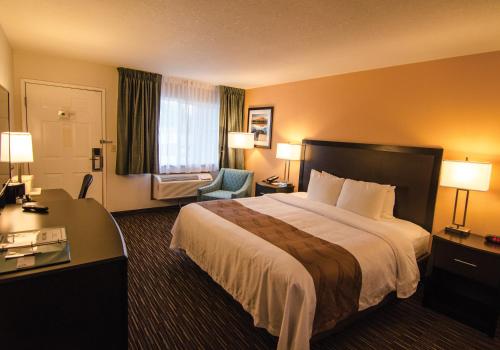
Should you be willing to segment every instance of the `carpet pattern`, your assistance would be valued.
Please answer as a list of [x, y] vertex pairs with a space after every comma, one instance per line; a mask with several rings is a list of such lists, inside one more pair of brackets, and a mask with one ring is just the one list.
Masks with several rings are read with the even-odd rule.
[[[170, 230], [178, 213], [177, 209], [162, 209], [153, 212], [123, 215], [117, 215], [116, 219], [124, 235], [129, 255], [129, 349], [276, 349], [277, 339], [262, 329], [255, 328], [250, 315], [246, 313], [238, 303], [183, 253], [172, 251], [168, 248], [171, 237]], [[340, 333], [326, 338], [312, 344], [311, 349], [423, 349], [500, 349], [500, 330], [494, 339], [476, 330], [447, 317], [422, 307], [420, 292], [407, 300], [389, 305], [359, 321]]]

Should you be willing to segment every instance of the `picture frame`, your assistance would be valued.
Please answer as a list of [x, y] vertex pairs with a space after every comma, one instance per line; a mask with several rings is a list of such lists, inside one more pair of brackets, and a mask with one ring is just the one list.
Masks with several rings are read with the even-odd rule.
[[254, 133], [254, 147], [258, 148], [262, 148], [271, 149], [272, 145], [272, 130], [273, 122], [274, 106], [269, 106], [267, 107], [252, 107], [248, 109], [248, 132]]

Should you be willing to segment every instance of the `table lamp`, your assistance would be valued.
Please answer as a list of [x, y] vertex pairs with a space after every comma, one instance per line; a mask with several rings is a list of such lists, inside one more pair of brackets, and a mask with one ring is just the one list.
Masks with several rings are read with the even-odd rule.
[[254, 147], [254, 134], [252, 133], [238, 132], [228, 132], [228, 147], [230, 148], [243, 149], [253, 149]]
[[24, 185], [22, 182], [22, 164], [33, 162], [32, 138], [30, 133], [26, 132], [2, 132], [0, 136], [0, 161], [18, 165], [17, 179], [17, 183], [10, 183], [7, 195], [9, 198], [8, 202], [15, 202], [15, 198], [24, 195], [25, 190]]
[[[228, 132], [228, 148], [237, 149], [254, 149], [254, 133], [236, 132]], [[229, 157], [229, 167], [236, 165], [236, 158], [238, 157], [238, 153], [234, 154], [235, 158], [234, 163], [231, 161], [231, 157]]]
[[[488, 191], [489, 187], [492, 167], [491, 163], [470, 162], [467, 158], [466, 161], [455, 161], [445, 160], [442, 164], [440, 186], [455, 188], [456, 191], [452, 225], [448, 225], [445, 229], [446, 232], [465, 235], [470, 234], [470, 229], [465, 227], [469, 195], [469, 191]], [[460, 191], [464, 191], [466, 195], [463, 217], [461, 222], [456, 222], [456, 216], [458, 199]]]
[[285, 160], [284, 180], [288, 183], [289, 182], [290, 168], [290, 161], [295, 160], [300, 160], [301, 158], [302, 145], [300, 144], [278, 143], [277, 146], [276, 158]]

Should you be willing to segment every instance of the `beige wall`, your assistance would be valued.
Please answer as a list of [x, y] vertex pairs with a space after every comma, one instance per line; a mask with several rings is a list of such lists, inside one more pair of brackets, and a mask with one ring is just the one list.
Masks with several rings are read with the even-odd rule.
[[0, 85], [7, 89], [10, 94], [10, 104], [11, 116], [14, 110], [13, 97], [13, 77], [12, 50], [2, 28], [0, 26]]
[[[117, 116], [117, 93], [118, 75], [116, 67], [109, 66], [71, 59], [49, 56], [37, 53], [15, 50], [13, 54], [14, 70], [14, 96], [16, 128], [20, 129], [22, 124], [21, 79], [30, 79], [87, 86], [105, 89], [106, 95], [106, 138], [116, 144]], [[162, 202], [150, 200], [150, 175], [121, 176], [115, 175], [115, 167], [116, 153], [111, 151], [113, 146], [107, 144], [105, 152], [107, 171], [107, 210], [114, 211], [128, 210], [166, 205]]]
[[[255, 171], [257, 181], [273, 174], [282, 175], [284, 163], [275, 159], [276, 143], [301, 140], [305, 138], [417, 146], [441, 146], [445, 149], [444, 159], [463, 159], [467, 155], [472, 160], [489, 161], [494, 162], [490, 192], [471, 192], [467, 225], [480, 234], [500, 233], [500, 52], [490, 53], [380, 69], [247, 90], [245, 107], [273, 105], [275, 113], [273, 132], [273, 146], [271, 150], [255, 149], [246, 152], [246, 167]], [[451, 221], [454, 190], [440, 187], [437, 202], [434, 230], [441, 229]], [[298, 182], [298, 162], [294, 162], [291, 175], [294, 182]]]

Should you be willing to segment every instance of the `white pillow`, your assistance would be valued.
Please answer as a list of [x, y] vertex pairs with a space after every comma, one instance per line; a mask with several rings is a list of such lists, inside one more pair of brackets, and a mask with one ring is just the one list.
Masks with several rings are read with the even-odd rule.
[[384, 202], [382, 211], [381, 216], [381, 218], [386, 219], [393, 219], [394, 217], [395, 195], [395, 186], [388, 185], [384, 185], [387, 189], [386, 196]]
[[382, 211], [387, 194], [387, 185], [382, 185], [375, 183], [351, 180], [352, 179], [346, 179], [344, 183], [339, 197], [337, 202], [337, 206], [363, 216], [378, 220], [381, 218]]
[[332, 205], [336, 205], [339, 195], [341, 191], [344, 180], [343, 178], [339, 178], [331, 174], [325, 175], [313, 169], [311, 172], [308, 188], [307, 195], [308, 199]]
[[325, 171], [322, 171], [321, 174], [323, 176], [328, 176], [332, 177], [336, 179], [341, 179], [341, 178], [329, 173]]

